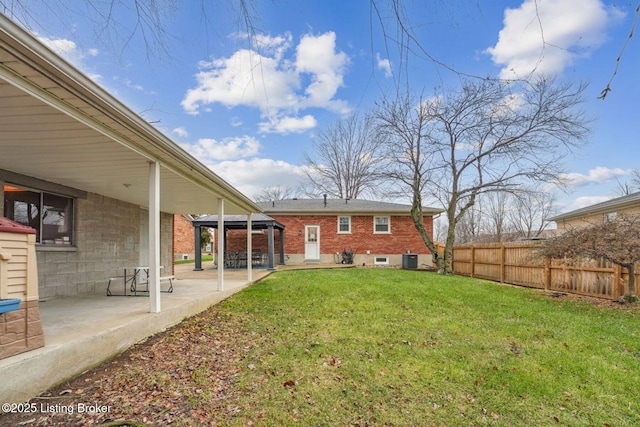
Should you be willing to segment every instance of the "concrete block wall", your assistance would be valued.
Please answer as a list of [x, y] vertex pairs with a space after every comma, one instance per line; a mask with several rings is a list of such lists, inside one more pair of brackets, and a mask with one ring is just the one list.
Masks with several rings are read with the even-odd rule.
[[[41, 246], [37, 247], [39, 291], [41, 299], [105, 291], [109, 277], [122, 276], [124, 268], [132, 268], [139, 265], [140, 253], [140, 230], [142, 225], [148, 222], [141, 220], [141, 215], [147, 215], [147, 211], [136, 205], [99, 195], [90, 193], [86, 199], [76, 199], [74, 247], [51, 247]], [[161, 218], [161, 262], [167, 271], [172, 271], [173, 259], [172, 241], [173, 215], [162, 213]]]

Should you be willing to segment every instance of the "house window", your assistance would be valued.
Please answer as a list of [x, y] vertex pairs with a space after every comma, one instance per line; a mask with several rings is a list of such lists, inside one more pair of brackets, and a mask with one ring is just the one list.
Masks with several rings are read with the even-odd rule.
[[387, 256], [375, 256], [374, 259], [374, 265], [388, 265], [389, 263], [389, 257]]
[[613, 211], [615, 212], [610, 212], [605, 214], [605, 219], [604, 217], [605, 223], [613, 222], [616, 220], [617, 216], [617, 212]]
[[338, 219], [338, 233], [351, 233], [351, 217], [349, 216], [339, 216]]
[[374, 234], [386, 234], [390, 233], [390, 217], [386, 216], [377, 216], [375, 217], [374, 218]]
[[4, 216], [18, 223], [34, 228], [36, 232], [36, 241], [41, 244], [62, 245], [71, 245], [72, 241], [73, 219], [73, 199], [71, 198], [35, 190], [27, 189], [11, 185], [4, 185]]

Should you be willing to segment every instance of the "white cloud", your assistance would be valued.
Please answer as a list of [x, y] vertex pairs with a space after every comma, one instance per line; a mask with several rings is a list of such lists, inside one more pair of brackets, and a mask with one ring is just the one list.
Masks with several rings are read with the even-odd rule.
[[184, 138], [188, 137], [189, 133], [188, 132], [185, 128], [181, 127], [177, 127], [172, 130], [172, 133], [181, 138]]
[[85, 52], [80, 49], [76, 43], [70, 40], [62, 38], [52, 38], [41, 36], [36, 34], [37, 39], [52, 50], [54, 52], [65, 59], [77, 68], [83, 71], [87, 75], [95, 81], [101, 80], [101, 76], [91, 71], [85, 62], [86, 55], [94, 57], [98, 55], [99, 53], [98, 49], [92, 48]]
[[306, 115], [303, 117], [271, 117], [268, 121], [259, 123], [259, 130], [263, 133], [275, 133], [279, 134], [302, 133], [315, 127], [317, 123], [316, 119], [310, 115]]
[[297, 166], [283, 161], [261, 158], [256, 158], [248, 160], [226, 161], [215, 164], [208, 165], [212, 170], [238, 189], [245, 194], [250, 196], [260, 193], [264, 188], [281, 185], [296, 189], [305, 179], [304, 166]]
[[579, 197], [573, 202], [571, 210], [578, 209], [589, 206], [609, 200], [613, 197], [609, 196], [582, 196], [584, 197]]
[[333, 100], [334, 95], [343, 84], [343, 77], [349, 60], [346, 54], [342, 52], [336, 52], [336, 35], [332, 31], [318, 36], [305, 35], [297, 46], [295, 67], [298, 73], [307, 73], [311, 75], [311, 82], [305, 91], [307, 97], [303, 104], [307, 106], [329, 108], [338, 111], [344, 111], [345, 106], [343, 101]]
[[[271, 132], [285, 132], [297, 131], [310, 125], [312, 116], [296, 117], [301, 110], [308, 108], [321, 108], [344, 113], [350, 111], [347, 102], [336, 98], [337, 90], [344, 85], [344, 76], [350, 58], [344, 53], [336, 51], [336, 33], [328, 32], [320, 35], [305, 34], [295, 48], [295, 56], [289, 55], [292, 45], [291, 35], [277, 36], [254, 36], [254, 44], [259, 50], [241, 49], [227, 58], [219, 58], [199, 63], [200, 71], [196, 76], [197, 85], [186, 92], [181, 105], [188, 114], [198, 114], [209, 106], [218, 103], [228, 107], [245, 106], [259, 109], [265, 122], [259, 125]], [[280, 126], [273, 125], [281, 122]]]
[[144, 92], [145, 90], [143, 86], [140, 84], [134, 83], [129, 79], [127, 78], [123, 80], [123, 83], [128, 87], [138, 91]]
[[574, 173], [569, 173], [561, 174], [560, 178], [564, 183], [570, 187], [578, 187], [596, 183], [602, 183], [616, 178], [622, 176], [630, 175], [633, 170], [629, 169], [615, 168], [613, 169], [605, 167], [597, 167], [588, 171], [588, 174]]
[[272, 37], [271, 35], [257, 34], [253, 35], [253, 42], [259, 52], [273, 55], [277, 60], [281, 59], [286, 51], [291, 47], [292, 41], [292, 36], [290, 32], [286, 32], [284, 35]]
[[566, 66], [576, 59], [586, 57], [605, 41], [605, 32], [607, 25], [620, 13], [615, 9], [606, 7], [601, 0], [525, 0], [520, 7], [506, 10], [504, 16], [504, 28], [500, 31], [498, 41], [495, 46], [486, 49], [496, 64], [503, 66], [500, 74], [501, 78], [520, 78], [532, 74], [554, 75], [561, 73]]
[[376, 53], [377, 66], [384, 71], [385, 77], [389, 78], [392, 77], [392, 69], [391, 62], [389, 59], [385, 59], [381, 58], [380, 54]]
[[263, 56], [254, 51], [244, 49], [235, 53], [230, 57], [200, 64], [201, 71], [196, 76], [198, 87], [188, 90], [182, 102], [183, 107], [189, 114], [198, 114], [201, 107], [216, 103], [231, 107], [243, 105], [258, 108], [263, 112], [267, 112], [271, 108], [294, 108], [298, 100], [294, 91], [299, 85], [299, 79], [294, 70], [283, 69], [276, 59]]
[[36, 36], [40, 41], [47, 46], [57, 54], [65, 58], [73, 63], [80, 63], [84, 55], [78, 47], [76, 43], [70, 40], [66, 39], [54, 39], [42, 36]]
[[197, 143], [193, 144], [183, 144], [182, 147], [204, 164], [212, 164], [221, 160], [230, 160], [239, 159], [245, 157], [251, 157], [257, 155], [260, 149], [260, 142], [253, 137], [245, 136], [240, 137], [226, 138], [220, 141], [213, 139], [199, 139]]

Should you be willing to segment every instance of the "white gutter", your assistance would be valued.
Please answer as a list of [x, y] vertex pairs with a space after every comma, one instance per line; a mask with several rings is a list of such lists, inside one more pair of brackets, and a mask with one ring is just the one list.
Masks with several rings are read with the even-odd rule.
[[64, 113], [151, 161], [160, 161], [165, 168], [197, 185], [218, 197], [222, 196], [218, 188], [222, 189], [228, 202], [248, 212], [263, 212], [260, 207], [192, 156], [82, 73], [43, 45], [34, 37], [5, 16], [0, 13], [0, 38], [10, 38], [6, 48], [15, 56], [25, 63], [98, 112], [122, 126], [123, 130], [128, 131], [141, 139], [136, 141], [105, 124], [35, 84], [26, 77], [21, 76], [4, 64], [0, 64], [0, 74], [5, 80]]

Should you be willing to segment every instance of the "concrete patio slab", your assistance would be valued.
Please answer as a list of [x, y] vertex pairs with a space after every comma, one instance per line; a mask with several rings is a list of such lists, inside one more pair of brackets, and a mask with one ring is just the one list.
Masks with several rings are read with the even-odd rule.
[[253, 282], [248, 282], [246, 270], [225, 270], [224, 291], [217, 291], [217, 271], [209, 265], [202, 271], [193, 271], [193, 265], [179, 265], [175, 267], [174, 293], [161, 293], [161, 313], [150, 313], [148, 296], [106, 296], [106, 292], [101, 294], [87, 294], [74, 297], [58, 298], [40, 302], [40, 309], [46, 345], [41, 348], [0, 360], [0, 403], [17, 403], [24, 402], [55, 385], [60, 383], [93, 367], [121, 352], [138, 342], [207, 309], [269, 274], [269, 270], [253, 269]]

